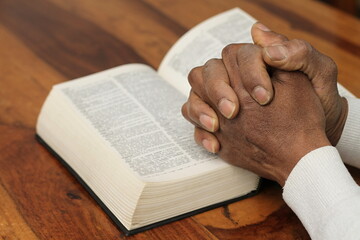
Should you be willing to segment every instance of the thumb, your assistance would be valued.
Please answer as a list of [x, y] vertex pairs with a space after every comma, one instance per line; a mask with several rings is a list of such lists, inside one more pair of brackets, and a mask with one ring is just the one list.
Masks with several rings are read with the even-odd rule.
[[333, 60], [329, 57], [320, 53], [307, 42], [303, 40], [299, 40], [298, 39], [287, 41], [276, 45], [264, 47], [262, 51], [263, 59], [269, 66], [287, 71], [301, 71], [307, 75], [312, 82], [315, 92], [318, 88], [322, 89], [336, 85], [337, 77], [337, 67]]
[[252, 26], [251, 33], [254, 43], [264, 48], [263, 51], [263, 60], [269, 65], [276, 68], [287, 71], [295, 71], [299, 70], [308, 75], [312, 82], [315, 88], [316, 86], [323, 87], [322, 82], [326, 80], [332, 82], [336, 82], [337, 74], [337, 68], [335, 63], [328, 57], [320, 53], [304, 40], [293, 40], [289, 41], [287, 37], [283, 35], [270, 30], [268, 27], [261, 23], [257, 22]]
[[254, 24], [253, 25], [251, 29], [251, 35], [254, 43], [262, 47], [270, 46], [284, 43], [285, 42], [289, 39], [285, 36], [276, 32], [270, 30], [268, 27], [261, 23], [258, 22]]

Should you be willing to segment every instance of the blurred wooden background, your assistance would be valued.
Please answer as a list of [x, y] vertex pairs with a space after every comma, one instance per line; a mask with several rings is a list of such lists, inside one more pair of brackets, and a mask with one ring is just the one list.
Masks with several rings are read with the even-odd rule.
[[[157, 68], [164, 54], [179, 37], [196, 24], [216, 14], [234, 7], [239, 7], [270, 27], [292, 38], [301, 38], [310, 42], [317, 48], [334, 59], [339, 67], [339, 81], [356, 95], [360, 97], [360, 21], [350, 15], [317, 1], [277, 0], [229, 0], [225, 1], [211, 0], [142, 0], [0, 0], [0, 226], [0, 239], [69, 239], [247, 239], [310, 239], [298, 219], [282, 200], [280, 187], [268, 181], [257, 196], [127, 238], [116, 227], [86, 192], [55, 158], [34, 140], [36, 118], [43, 103], [53, 84], [86, 75], [126, 63], [141, 62]], [[360, 170], [352, 169], [352, 174], [360, 180]]]
[[360, 15], [360, 0], [320, 0], [327, 3], [341, 10], [358, 17], [359, 19]]

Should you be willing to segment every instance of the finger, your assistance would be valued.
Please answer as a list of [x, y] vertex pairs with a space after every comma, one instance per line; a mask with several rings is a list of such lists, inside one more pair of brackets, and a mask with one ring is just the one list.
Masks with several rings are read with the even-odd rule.
[[[273, 90], [272, 83], [268, 74], [265, 63], [263, 62], [261, 50], [258, 46], [251, 44], [240, 44], [236, 45], [228, 46], [223, 50], [223, 56], [226, 67], [228, 71], [232, 86], [239, 89], [244, 88], [248, 94], [241, 94], [245, 97], [249, 95], [257, 102], [262, 105], [268, 104], [271, 100], [273, 96]], [[240, 98], [240, 103], [243, 104], [241, 100]]]
[[206, 150], [212, 153], [216, 153], [219, 152], [220, 148], [220, 144], [216, 137], [212, 134], [204, 130], [199, 128], [195, 128], [194, 134], [194, 138], [197, 144], [204, 147]]
[[216, 114], [214, 110], [192, 91], [191, 91], [187, 102], [183, 105], [182, 109], [182, 113], [184, 117], [194, 125], [202, 128], [208, 131], [213, 132], [218, 130], [219, 126], [218, 119]]
[[281, 34], [271, 31], [268, 27], [261, 23], [257, 22], [252, 26], [251, 31], [252, 38], [255, 44], [259, 45], [259, 46], [263, 47], [281, 44], [284, 42], [288, 41], [287, 37]]
[[239, 104], [238, 99], [236, 94], [230, 85], [229, 78], [225, 67], [223, 63], [220, 59], [211, 59], [205, 63], [202, 73], [206, 92], [206, 93], [209, 98], [212, 105], [217, 108], [222, 115], [227, 118], [230, 119], [236, 116], [239, 110]]
[[247, 44], [242, 47], [238, 52], [237, 57], [238, 64], [241, 70], [240, 74], [242, 81], [244, 87], [247, 91], [259, 104], [264, 105], [270, 102], [273, 95], [273, 86], [271, 80], [267, 71], [267, 68], [263, 60], [261, 48], [255, 45]]

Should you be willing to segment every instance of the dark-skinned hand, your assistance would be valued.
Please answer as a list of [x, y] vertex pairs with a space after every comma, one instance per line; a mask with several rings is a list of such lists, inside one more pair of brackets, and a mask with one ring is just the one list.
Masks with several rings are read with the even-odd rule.
[[[237, 59], [242, 62], [242, 67], [231, 77], [229, 82], [239, 102], [240, 112], [235, 118], [229, 119], [217, 112], [219, 123], [217, 130], [212, 137], [217, 138], [221, 145], [218, 154], [226, 161], [232, 164], [249, 170], [263, 177], [274, 180], [283, 185], [294, 166], [305, 154], [319, 147], [331, 145], [326, 136], [325, 129], [325, 115], [320, 101], [312, 85], [307, 76], [300, 72], [287, 72], [275, 70], [270, 79], [274, 89], [272, 101], [264, 106], [255, 101], [246, 88], [242, 80], [249, 79], [249, 68], [262, 57], [262, 51], [260, 47], [250, 44], [243, 44], [239, 47]], [[212, 103], [213, 96], [209, 95], [206, 88], [206, 79], [216, 78], [218, 72], [226, 73], [227, 69], [221, 60], [209, 60], [205, 66], [196, 68], [190, 73], [189, 78], [192, 87], [192, 91], [196, 93], [197, 98], [187, 101], [194, 104], [198, 99], [200, 104], [207, 104], [203, 106], [211, 107], [217, 111], [216, 106]], [[196, 142], [203, 145], [208, 136], [203, 135], [204, 131], [200, 131], [195, 137]], [[183, 107], [183, 113], [186, 119], [192, 121], [187, 111]], [[191, 94], [190, 98], [195, 97]]]
[[[267, 66], [271, 66], [286, 71], [301, 71], [307, 75], [315, 92], [319, 98], [326, 116], [326, 133], [332, 145], [336, 145], [340, 138], [347, 116], [347, 101], [339, 95], [337, 88], [337, 68], [335, 63], [328, 57], [322, 54], [315, 49], [308, 43], [302, 40], [289, 40], [284, 36], [271, 31], [267, 27], [260, 23], [255, 23], [252, 29], [252, 36], [255, 44], [262, 47], [261, 54], [262, 57], [253, 60], [252, 65], [246, 65], [248, 73], [242, 80], [245, 89], [250, 95], [255, 100], [261, 105], [269, 104], [273, 98], [273, 85], [267, 71]], [[184, 105], [182, 111], [188, 116], [188, 120], [196, 126], [195, 132], [195, 136], [201, 135], [203, 139], [202, 145], [209, 151], [216, 152], [220, 149], [220, 145], [217, 139], [212, 133], [217, 131], [219, 126], [218, 117], [220, 114], [230, 119], [236, 117], [241, 109], [238, 98], [234, 91], [231, 81], [236, 82], [239, 70], [245, 68], [242, 60], [238, 57], [240, 52], [241, 44], [233, 44], [224, 48], [222, 55], [225, 69], [212, 67], [208, 66], [211, 61], [207, 63], [203, 69], [202, 73], [204, 80], [204, 87], [210, 99], [208, 104], [201, 99], [196, 91], [192, 90], [189, 99]]]

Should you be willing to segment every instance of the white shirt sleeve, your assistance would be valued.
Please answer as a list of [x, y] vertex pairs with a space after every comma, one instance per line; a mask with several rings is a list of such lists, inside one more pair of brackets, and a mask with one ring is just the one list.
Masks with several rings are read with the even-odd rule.
[[286, 182], [283, 191], [283, 197], [288, 206], [296, 213], [313, 240], [321, 239], [332, 240], [346, 239], [347, 240], [360, 239], [360, 188], [355, 182], [344, 165], [336, 148], [330, 146], [326, 146], [315, 150], [309, 153], [302, 158], [293, 169]]
[[336, 147], [338, 150], [344, 162], [355, 167], [360, 168], [360, 99], [352, 98], [347, 98], [348, 104], [348, 114], [344, 129], [339, 142]]

